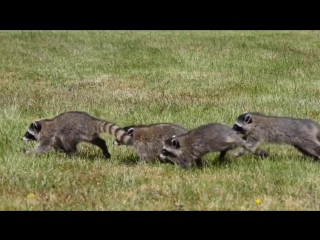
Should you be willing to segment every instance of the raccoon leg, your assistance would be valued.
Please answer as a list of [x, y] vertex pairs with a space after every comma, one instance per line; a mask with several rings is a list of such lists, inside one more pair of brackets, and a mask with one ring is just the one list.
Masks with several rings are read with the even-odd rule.
[[55, 145], [56, 149], [57, 149], [62, 152], [66, 153], [68, 155], [72, 155], [76, 153], [77, 151], [77, 145], [79, 142], [74, 139], [69, 139], [68, 137], [64, 136], [63, 137], [55, 139]]
[[23, 151], [24, 153], [25, 154], [29, 156], [36, 155], [39, 155], [33, 150], [25, 150]]
[[262, 158], [266, 158], [270, 155], [264, 150], [259, 148], [257, 148], [254, 153], [256, 155]]
[[147, 159], [145, 157], [141, 157], [141, 155], [138, 161], [138, 164], [142, 164], [140, 165], [145, 164], [147, 163]]
[[221, 151], [219, 157], [219, 161], [221, 162], [225, 160], [225, 157], [227, 153], [227, 149], [226, 151]]
[[235, 145], [231, 145], [225, 148], [221, 151], [220, 150], [219, 161], [221, 162], [225, 160], [225, 157], [228, 151], [230, 151], [236, 148], [236, 147]]
[[196, 166], [199, 168], [203, 168], [203, 167], [208, 165], [208, 162], [207, 162], [200, 158], [199, 158], [195, 160]]
[[43, 138], [38, 144], [34, 150], [29, 151], [25, 151], [25, 154], [28, 155], [39, 155], [47, 152], [51, 150], [53, 147], [52, 143], [52, 139], [50, 138]]
[[309, 152], [298, 146], [294, 145], [293, 147], [295, 148], [300, 152], [305, 155], [311, 157], [315, 157], [309, 153]]
[[[245, 136], [240, 139], [239, 140], [239, 141], [237, 145], [237, 147], [240, 147], [240, 149], [234, 156], [234, 158], [236, 158], [244, 155], [248, 153], [249, 152], [247, 145], [249, 145], [253, 146], [255, 144], [254, 142], [250, 143], [248, 140], [247, 136]], [[222, 155], [223, 157], [223, 154]], [[221, 160], [221, 157], [220, 158]]]
[[69, 147], [69, 149], [64, 151], [66, 154], [66, 155], [70, 156], [76, 154], [77, 150], [76, 145], [75, 147], [70, 149]]
[[36, 150], [29, 150], [31, 151], [26, 150], [23, 152], [27, 155], [39, 155], [47, 152], [53, 147], [49, 146], [38, 145], [35, 149]]
[[56, 151], [60, 152], [67, 153], [67, 150], [66, 150], [62, 141], [61, 138], [56, 138], [55, 141], [55, 145], [53, 147]]
[[253, 154], [262, 158], [267, 158], [269, 155], [266, 151], [259, 148], [254, 151], [255, 152], [249, 151], [248, 151], [242, 148], [242, 149], [233, 156], [236, 158], [242, 156], [248, 153], [248, 152], [252, 152]]
[[242, 136], [240, 140], [239, 139], [240, 145], [239, 143], [237, 147], [240, 147], [240, 150], [233, 156], [236, 158], [248, 153], [248, 149], [247, 151], [245, 147], [244, 147], [248, 141], [248, 137], [246, 136]]
[[188, 169], [192, 167], [192, 163], [191, 163], [187, 161], [179, 161], [179, 166], [183, 169]]
[[36, 155], [36, 154], [35, 150], [28, 150], [24, 148], [23, 151], [24, 154], [29, 155]]
[[253, 154], [258, 156], [264, 158], [268, 157], [269, 154], [266, 151], [259, 148], [258, 147], [263, 143], [260, 141], [251, 141], [253, 140], [245, 142], [244, 143], [240, 150], [236, 153], [234, 157], [236, 158], [241, 156], [249, 152], [249, 151], [253, 153]]
[[305, 155], [311, 157], [312, 157], [317, 160], [320, 160], [320, 146], [317, 144], [310, 144], [306, 147], [302, 147], [297, 145], [293, 146], [299, 151]]
[[[172, 161], [172, 163], [177, 165], [181, 168], [183, 169], [187, 169], [192, 167], [192, 161], [190, 162], [183, 160], [182, 160], [175, 158], [170, 158], [170, 161]], [[197, 164], [197, 160], [200, 160], [198, 159], [195, 160]]]
[[165, 160], [159, 159], [159, 161], [164, 163], [173, 165], [176, 163], [171, 160], [167, 158]]
[[103, 138], [98, 137], [96, 138], [95, 138], [90, 142], [93, 144], [99, 147], [102, 151], [104, 156], [108, 159], [112, 156], [111, 155], [108, 150], [105, 140], [101, 139]]
[[258, 148], [258, 145], [260, 145], [260, 143], [252, 147], [249, 147], [249, 152], [250, 150], [253, 154], [262, 158], [267, 158], [269, 155], [265, 150]]
[[63, 147], [63, 151], [68, 155], [70, 156], [71, 155], [75, 154], [77, 151], [77, 144], [75, 143], [72, 143], [68, 144], [69, 145]]
[[139, 157], [138, 163], [142, 163], [141, 164], [149, 162], [150, 158], [149, 160], [149, 156], [146, 149], [136, 148], [137, 153], [138, 151]]
[[244, 155], [248, 153], [249, 151], [244, 148], [242, 148], [233, 156], [236, 158], [237, 158]]

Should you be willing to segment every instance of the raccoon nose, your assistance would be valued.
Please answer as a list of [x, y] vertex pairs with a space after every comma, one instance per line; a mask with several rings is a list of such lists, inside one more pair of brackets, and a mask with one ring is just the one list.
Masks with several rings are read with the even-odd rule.
[[234, 124], [232, 129], [236, 131], [238, 133], [243, 129], [236, 124]]
[[164, 160], [168, 158], [172, 157], [171, 153], [164, 148], [161, 150], [160, 157], [163, 161]]
[[168, 156], [169, 154], [169, 153], [166, 149], [162, 149], [161, 154], [164, 156]]

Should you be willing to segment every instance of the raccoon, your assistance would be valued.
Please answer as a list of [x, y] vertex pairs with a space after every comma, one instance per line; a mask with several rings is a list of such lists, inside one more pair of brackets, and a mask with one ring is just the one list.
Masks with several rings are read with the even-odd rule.
[[195, 160], [201, 159], [205, 155], [210, 152], [220, 152], [219, 161], [223, 161], [226, 155], [227, 151], [232, 150], [237, 147], [242, 147], [246, 148], [246, 141], [241, 138], [233, 129], [223, 124], [217, 123], [210, 123], [206, 125], [203, 125], [199, 127], [182, 134], [173, 136], [166, 140], [163, 148], [161, 152], [160, 157], [163, 159], [169, 158], [174, 162], [178, 164], [182, 168], [190, 168]]
[[[133, 125], [127, 126], [123, 128], [127, 133], [129, 135], [133, 138], [132, 145], [140, 157], [140, 161], [147, 161], [158, 160], [163, 162], [169, 159], [160, 159], [160, 154], [164, 144], [165, 140], [174, 135], [182, 134], [187, 132], [188, 130], [180, 125], [171, 123], [156, 123], [158, 124], [142, 125]], [[122, 145], [117, 139], [114, 142], [115, 145]], [[197, 161], [198, 166], [201, 166], [202, 163], [200, 159], [199, 161]]]
[[53, 148], [57, 151], [64, 152], [71, 155], [77, 151], [77, 144], [81, 142], [88, 142], [99, 147], [102, 150], [103, 154], [107, 159], [111, 157], [105, 141], [98, 135], [103, 132], [107, 132], [116, 137], [116, 140], [124, 144], [132, 144], [132, 138], [124, 130], [113, 123], [100, 119], [94, 117], [85, 112], [75, 111], [69, 111], [61, 114], [51, 119], [44, 119], [31, 123], [22, 140], [27, 141], [33, 140], [39, 142], [34, 151], [23, 151], [27, 154], [41, 154], [47, 152]]
[[[292, 146], [305, 155], [313, 158], [319, 160], [320, 156], [320, 125], [317, 123], [309, 119], [301, 119], [290, 117], [268, 116], [262, 114], [258, 115], [254, 113], [242, 113], [237, 119], [234, 129], [245, 136], [248, 144], [253, 152], [257, 155], [264, 158], [268, 157], [268, 153], [265, 151], [258, 148], [263, 142], [276, 143], [285, 143]], [[247, 153], [247, 149], [242, 149], [234, 155], [238, 157]]]

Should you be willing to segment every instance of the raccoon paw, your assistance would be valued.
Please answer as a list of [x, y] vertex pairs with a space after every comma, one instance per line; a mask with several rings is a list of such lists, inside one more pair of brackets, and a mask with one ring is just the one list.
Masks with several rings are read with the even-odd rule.
[[147, 164], [147, 160], [143, 159], [140, 158], [137, 163], [137, 165], [146, 165]]
[[22, 150], [24, 154], [29, 155], [31, 152], [28, 150], [24, 148]]
[[181, 169], [190, 169], [192, 166], [193, 165], [189, 162], [180, 162], [179, 165]]
[[258, 156], [262, 159], [268, 158], [269, 156], [269, 155], [266, 151], [261, 149], [257, 149], [254, 154]]

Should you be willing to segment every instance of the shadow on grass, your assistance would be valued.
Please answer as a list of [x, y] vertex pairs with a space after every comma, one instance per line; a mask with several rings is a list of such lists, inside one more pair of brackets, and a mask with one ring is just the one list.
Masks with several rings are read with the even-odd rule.
[[312, 163], [320, 163], [320, 161], [317, 159], [311, 156], [304, 155], [301, 153], [297, 152], [296, 154], [292, 153], [286, 154], [273, 153], [275, 154], [270, 155], [270, 157], [265, 160], [267, 160], [276, 162], [277, 161], [285, 160], [298, 161]]
[[138, 164], [139, 160], [139, 156], [132, 154], [133, 155], [129, 155], [128, 157], [118, 159], [117, 163], [118, 162], [120, 164], [122, 164], [128, 166], [133, 166]]
[[[224, 160], [222, 161], [219, 160], [219, 155], [205, 159], [205, 156], [203, 159], [203, 166], [199, 167], [194, 164], [191, 168], [186, 170], [197, 171], [202, 170], [210, 168], [219, 168], [217, 169], [229, 168], [234, 165], [238, 165], [237, 163], [239, 160], [241, 165], [248, 161], [247, 165], [248, 164], [254, 164], [263, 161], [278, 162], [284, 160], [320, 163], [320, 161], [304, 155], [298, 153], [296, 154], [292, 153], [286, 154], [272, 153], [266, 158], [261, 158], [257, 156], [249, 154], [242, 157], [237, 158], [233, 158], [231, 154], [227, 154]], [[91, 162], [96, 161], [116, 162], [118, 165], [135, 166], [143, 165], [150, 166], [166, 166], [164, 165], [180, 168], [178, 165], [169, 160], [165, 162], [155, 160], [146, 162], [140, 162], [140, 157], [136, 154], [131, 154], [125, 157], [115, 157], [113, 155], [108, 159], [104, 157], [102, 153], [96, 152], [78, 151], [77, 153], [70, 155], [61, 152], [51, 151], [43, 155], [42, 157], [56, 156], [60, 156], [66, 160], [76, 158]], [[20, 152], [23, 154], [22, 147]]]
[[129, 166], [142, 165], [146, 164], [147, 165], [165, 165], [163, 164], [170, 165], [174, 165], [176, 164], [169, 160], [163, 162], [159, 160], [151, 160], [147, 162], [140, 162], [140, 159], [138, 155], [133, 154], [131, 155], [127, 156], [129, 157], [122, 158], [119, 160], [118, 161], [119, 164], [123, 164]]
[[[178, 168], [181, 168], [175, 163], [169, 160], [167, 160], [164, 162], [159, 160], [155, 160], [147, 162], [142, 162], [138, 161], [140, 160], [138, 155], [130, 155], [129, 157], [123, 158], [119, 160], [119, 164], [124, 164], [129, 166], [133, 166], [142, 164], [151, 165], [149, 166], [161, 165], [174, 166]], [[203, 159], [203, 166], [199, 167], [195, 164], [189, 169], [180, 169], [185, 170], [193, 170], [191, 171], [198, 170], [202, 170], [208, 168], [222, 168], [231, 166], [234, 160], [230, 157], [226, 157], [224, 161], [220, 161], [218, 156], [212, 160], [214, 161], [210, 161]]]
[[[320, 164], [320, 161], [312, 157], [304, 155], [298, 152], [296, 154], [294, 153], [284, 153], [286, 154], [274, 152], [269, 152], [269, 156], [265, 158], [260, 157], [249, 153], [241, 157], [239, 157], [239, 160], [245, 158], [244, 161], [251, 161], [257, 161], [257, 163], [260, 161], [277, 162], [287, 160], [294, 161], [313, 162], [319, 162]], [[238, 157], [237, 159], [231, 159], [231, 161], [237, 161]]]

